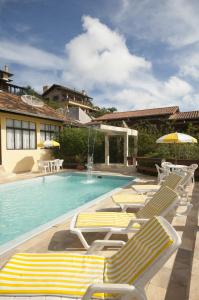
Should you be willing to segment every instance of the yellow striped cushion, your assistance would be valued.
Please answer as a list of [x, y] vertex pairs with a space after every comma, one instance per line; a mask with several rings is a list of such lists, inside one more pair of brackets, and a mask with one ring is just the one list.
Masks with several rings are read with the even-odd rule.
[[146, 191], [151, 190], [158, 190], [161, 186], [162, 185], [154, 184], [149, 184], [151, 185], [147, 184], [139, 184], [141, 185], [135, 184], [137, 185], [132, 185], [132, 188], [137, 191], [141, 191], [146, 190]]
[[112, 196], [112, 198], [114, 202], [120, 204], [118, 203], [125, 204], [125, 203], [130, 204], [139, 203], [144, 204], [147, 198], [147, 196], [143, 195], [135, 194], [122, 193]]
[[[18, 294], [22, 294], [29, 295], [33, 294], [38, 295], [57, 295], [80, 296], [84, 294], [88, 286], [93, 283], [103, 283], [105, 258], [99, 256], [91, 255], [69, 254], [62, 253], [30, 254], [25, 254], [21, 253], [13, 256], [7, 264], [0, 272], [0, 295], [5, 294], [9, 295]], [[103, 294], [96, 294], [97, 297], [103, 298]]]
[[[128, 225], [129, 221], [133, 218], [136, 218], [136, 215], [134, 213], [118, 212], [94, 212], [92, 213], [80, 213], [78, 216], [76, 223], [76, 227], [80, 228], [95, 227], [109, 227], [120, 228], [124, 228]], [[138, 224], [134, 224], [133, 228], [138, 228], [141, 226]]]
[[162, 214], [165, 210], [166, 209], [174, 202], [177, 197], [177, 193], [167, 187], [162, 187], [159, 191], [154, 194], [153, 198], [142, 208], [138, 211], [137, 216], [139, 218], [146, 218], [148, 219], [154, 216], [158, 216]]
[[160, 219], [158, 217], [154, 217], [141, 228], [118, 252], [111, 257], [106, 259], [105, 276], [105, 282], [112, 283], [124, 283], [133, 284], [136, 279], [146, 271], [147, 267], [153, 263], [157, 258], [173, 241], [162, 224]]
[[181, 180], [182, 180], [182, 177], [174, 173], [172, 173], [169, 175], [168, 176], [162, 184], [162, 186], [167, 186], [172, 189], [175, 190], [173, 189], [177, 189], [176, 188]]

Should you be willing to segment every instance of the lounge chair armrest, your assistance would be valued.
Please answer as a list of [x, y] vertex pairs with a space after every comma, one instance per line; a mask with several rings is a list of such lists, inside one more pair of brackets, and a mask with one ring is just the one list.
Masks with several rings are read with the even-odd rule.
[[183, 216], [187, 216], [191, 210], [193, 206], [191, 203], [186, 203], [188, 204], [184, 203], [179, 203], [178, 207], [179, 206], [184, 206], [187, 208], [185, 210], [179, 213], [176, 213], [176, 216], [180, 216], [178, 217]]
[[126, 212], [128, 208], [138, 209], [139, 207], [139, 209], [144, 207], [145, 205], [145, 203], [131, 203], [127, 204], [124, 204], [122, 208], [122, 212]]
[[93, 284], [88, 287], [87, 290], [82, 298], [82, 300], [87, 300], [91, 299], [93, 294], [98, 293], [103, 293], [120, 294], [125, 297], [125, 300], [130, 299], [134, 299], [134, 298], [138, 300], [146, 300], [144, 293], [142, 294], [140, 290], [139, 291], [136, 287], [126, 284], [113, 284], [104, 283], [100, 284]]
[[88, 249], [86, 253], [89, 254], [90, 254], [97, 250], [101, 250], [104, 248], [102, 247], [109, 246], [114, 246], [121, 247], [126, 244], [125, 243], [125, 242], [121, 240], [95, 240], [91, 245], [89, 249]]
[[144, 224], [150, 219], [140, 219], [142, 218], [136, 219], [134, 218], [130, 220], [126, 228], [128, 230], [130, 230], [134, 223]]
[[191, 204], [188, 202], [182, 202], [182, 201], [178, 203], [178, 206], [189, 206]]

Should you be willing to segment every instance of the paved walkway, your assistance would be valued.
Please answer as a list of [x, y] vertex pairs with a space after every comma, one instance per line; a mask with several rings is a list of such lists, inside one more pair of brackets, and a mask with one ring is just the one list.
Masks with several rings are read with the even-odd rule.
[[[172, 221], [173, 225], [182, 237], [182, 244], [177, 253], [171, 257], [171, 258], [151, 281], [146, 288], [146, 292], [149, 300], [199, 300], [199, 234], [198, 230], [199, 194], [199, 183], [196, 183], [193, 192], [192, 201], [193, 207], [188, 217], [175, 217]], [[70, 218], [63, 223], [55, 226], [22, 244], [15, 249], [3, 255], [0, 261], [0, 266], [3, 266], [12, 254], [18, 252], [35, 252], [39, 253], [53, 251], [84, 251], [81, 244], [76, 236], [71, 234], [68, 229], [70, 222]], [[97, 204], [90, 207], [89, 211], [98, 210], [112, 209], [117, 210], [110, 198], [104, 200]], [[63, 297], [48, 297], [42, 296], [40, 297], [0, 297], [0, 300], [11, 300], [25, 300], [29, 299], [42, 300], [49, 300], [66, 299]], [[95, 239], [103, 238], [103, 234], [87, 234], [87, 239], [91, 242]], [[114, 239], [125, 239], [125, 237], [119, 236], [113, 236]]]

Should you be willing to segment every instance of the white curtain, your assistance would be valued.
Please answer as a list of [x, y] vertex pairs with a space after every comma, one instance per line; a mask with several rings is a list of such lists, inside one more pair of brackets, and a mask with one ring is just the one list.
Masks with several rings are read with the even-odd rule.
[[50, 140], [51, 138], [50, 132], [46, 132], [46, 140]]
[[36, 147], [35, 132], [34, 131], [30, 131], [30, 147], [31, 149], [35, 149]]
[[21, 149], [22, 147], [22, 131], [20, 130], [15, 129], [15, 149]]
[[23, 130], [23, 149], [29, 149], [29, 131], [27, 130]]
[[12, 129], [7, 129], [7, 149], [14, 149], [14, 130]]
[[40, 131], [40, 138], [41, 142], [45, 141], [45, 132]]

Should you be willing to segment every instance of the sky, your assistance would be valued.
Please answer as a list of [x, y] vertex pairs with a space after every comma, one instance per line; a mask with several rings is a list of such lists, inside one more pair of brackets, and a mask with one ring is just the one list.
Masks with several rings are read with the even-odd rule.
[[92, 97], [95, 105], [109, 107], [115, 107], [120, 111], [179, 105], [181, 111], [198, 110], [199, 90], [199, 0], [193, 0], [38, 0], [0, 0], [0, 68], [7, 64], [10, 71], [16, 75], [13, 77], [14, 83], [24, 86], [30, 85], [40, 93], [44, 85], [60, 84], [80, 90], [84, 90]]

